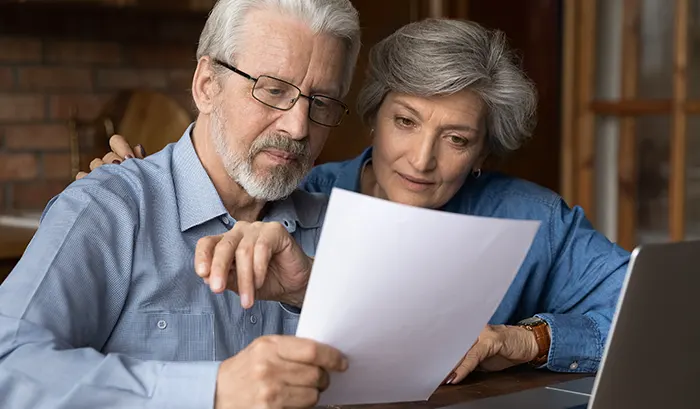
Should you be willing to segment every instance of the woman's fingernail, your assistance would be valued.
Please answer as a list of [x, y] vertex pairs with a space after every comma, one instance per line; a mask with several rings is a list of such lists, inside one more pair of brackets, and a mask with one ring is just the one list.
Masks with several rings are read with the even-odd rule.
[[206, 271], [206, 265], [205, 263], [201, 263], [197, 265], [195, 269], [196, 273], [201, 277], [202, 277], [205, 275]]
[[456, 377], [456, 373], [452, 372], [445, 383], [447, 384], [451, 384]]
[[250, 298], [247, 294], [243, 294], [240, 296], [241, 304], [244, 308], [248, 308], [250, 300]]
[[116, 159], [111, 162], [114, 164], [121, 164], [121, 161], [117, 159]]

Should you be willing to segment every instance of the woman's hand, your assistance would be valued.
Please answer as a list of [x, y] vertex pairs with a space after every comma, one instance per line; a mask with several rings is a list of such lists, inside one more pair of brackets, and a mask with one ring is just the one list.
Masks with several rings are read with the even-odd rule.
[[[142, 159], [146, 157], [146, 153], [142, 145], [138, 144], [132, 148], [124, 137], [120, 135], [113, 135], [109, 141], [110, 147], [112, 151], [107, 153], [103, 158], [96, 158], [92, 160], [89, 166], [91, 171], [106, 163], [120, 164], [123, 161], [130, 158], [138, 158]], [[76, 176], [76, 181], [86, 176], [89, 172], [79, 172]]]
[[445, 380], [445, 384], [455, 384], [460, 382], [470, 373], [477, 369], [489, 372], [500, 371], [507, 368], [532, 361], [538, 356], [539, 350], [534, 333], [520, 326], [488, 325], [482, 331], [477, 340], [456, 368]]

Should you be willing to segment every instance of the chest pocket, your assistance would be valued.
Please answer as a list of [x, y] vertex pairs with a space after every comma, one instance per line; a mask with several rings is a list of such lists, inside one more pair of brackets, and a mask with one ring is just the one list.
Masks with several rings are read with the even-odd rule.
[[102, 352], [107, 353], [111, 352], [122, 353], [139, 359], [169, 361], [210, 361], [215, 359], [214, 315], [210, 313], [181, 313], [159, 312], [148, 313], [138, 312], [124, 312]]

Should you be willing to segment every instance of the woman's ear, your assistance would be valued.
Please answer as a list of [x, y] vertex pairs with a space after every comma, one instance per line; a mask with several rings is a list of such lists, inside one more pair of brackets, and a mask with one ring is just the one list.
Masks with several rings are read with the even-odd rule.
[[490, 155], [490, 151], [487, 145], [485, 143], [482, 149], [482, 151], [477, 158], [472, 167], [474, 169], [479, 169], [483, 168], [485, 163], [487, 159]]
[[374, 141], [375, 137], [376, 121], [376, 113], [373, 117], [369, 118], [369, 119], [366, 123], [370, 125], [370, 131], [369, 135], [371, 140]]
[[212, 66], [213, 62], [207, 55], [199, 59], [196, 70], [193, 77], [192, 88], [193, 99], [199, 112], [205, 114], [209, 114], [213, 111], [215, 104], [215, 96], [221, 91], [221, 87]]

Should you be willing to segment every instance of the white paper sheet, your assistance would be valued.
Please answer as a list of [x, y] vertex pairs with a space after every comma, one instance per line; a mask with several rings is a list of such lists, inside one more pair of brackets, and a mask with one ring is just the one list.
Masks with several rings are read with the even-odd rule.
[[321, 395], [319, 405], [336, 405], [417, 401], [427, 400], [469, 349], [498, 306], [528, 251], [540, 222], [476, 217], [411, 207], [339, 189], [333, 189], [296, 335], [334, 346], [348, 356], [350, 365], [344, 374], [331, 374], [331, 386]]

